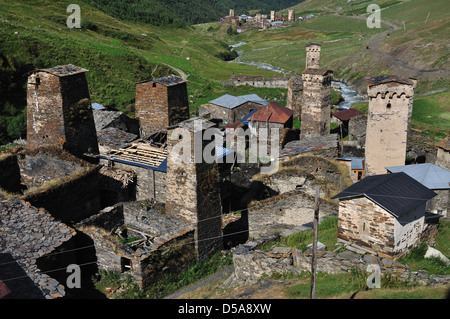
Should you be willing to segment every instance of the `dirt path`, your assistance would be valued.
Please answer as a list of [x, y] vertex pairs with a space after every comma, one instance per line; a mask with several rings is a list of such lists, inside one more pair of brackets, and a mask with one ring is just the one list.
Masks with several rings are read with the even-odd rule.
[[179, 74], [183, 80], [187, 80], [188, 76], [190, 76], [185, 73], [185, 72], [178, 68], [172, 66], [165, 63], [160, 63], [163, 64], [171, 68], [178, 73], [179, 73]]

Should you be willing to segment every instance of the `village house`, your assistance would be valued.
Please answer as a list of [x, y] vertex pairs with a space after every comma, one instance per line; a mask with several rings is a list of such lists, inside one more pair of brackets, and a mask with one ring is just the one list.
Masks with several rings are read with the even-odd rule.
[[226, 124], [237, 122], [241, 120], [245, 116], [251, 112], [269, 104], [257, 95], [253, 94], [238, 96], [234, 96], [226, 94], [209, 102], [210, 103], [199, 107], [199, 116], [208, 117], [211, 119], [215, 119], [222, 120]]
[[438, 195], [432, 199], [428, 208], [431, 212], [443, 215], [444, 216], [448, 216], [450, 201], [450, 171], [439, 166], [429, 163], [389, 167], [386, 168], [388, 172], [393, 173], [403, 172], [405, 173], [436, 193]]
[[423, 238], [427, 231], [426, 208], [429, 200], [438, 195], [406, 174], [402, 172], [397, 173], [369, 176], [354, 184], [332, 198], [339, 199], [338, 232], [338, 241], [357, 250], [394, 258], [404, 255], [408, 250], [427, 238]]
[[285, 128], [292, 128], [293, 124], [293, 115], [294, 111], [279, 104], [274, 102], [272, 102], [261, 108], [251, 113], [247, 116], [242, 119], [243, 123], [247, 123], [253, 135], [258, 136], [260, 128], [268, 128], [268, 132], [267, 136], [270, 136], [271, 129], [279, 129], [279, 136], [281, 135], [281, 131]]
[[350, 109], [338, 111], [333, 113], [332, 116], [337, 119], [336, 120], [336, 121], [340, 128], [340, 134], [341, 138], [343, 138], [348, 135], [349, 135], [349, 123], [351, 119], [355, 117], [363, 114], [362, 112], [356, 109], [350, 108]]
[[355, 182], [359, 181], [360, 180], [364, 177], [364, 158], [358, 157], [340, 157], [338, 160], [339, 163], [343, 163], [347, 165], [349, 169], [351, 179]]

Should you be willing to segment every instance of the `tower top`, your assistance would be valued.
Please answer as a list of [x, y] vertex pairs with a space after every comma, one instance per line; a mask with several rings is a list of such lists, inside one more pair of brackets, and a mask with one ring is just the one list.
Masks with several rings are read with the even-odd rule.
[[368, 79], [368, 85], [369, 87], [378, 85], [383, 84], [385, 84], [393, 82], [401, 84], [410, 85], [414, 86], [414, 82], [413, 80], [403, 76], [395, 75], [382, 75], [374, 77]]
[[66, 65], [43, 69], [38, 69], [31, 72], [32, 73], [45, 72], [60, 77], [68, 76], [82, 73], [86, 72], [89, 70], [70, 64]]

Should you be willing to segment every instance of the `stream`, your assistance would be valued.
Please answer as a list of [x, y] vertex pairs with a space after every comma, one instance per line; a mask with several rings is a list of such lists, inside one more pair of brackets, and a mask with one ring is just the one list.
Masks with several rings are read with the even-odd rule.
[[[344, 99], [345, 100], [338, 104], [338, 109], [349, 109], [353, 103], [365, 101], [362, 97], [358, 95], [357, 91], [349, 85], [343, 82], [338, 81], [334, 80], [332, 83], [332, 87], [337, 90], [340, 91]], [[289, 74], [296, 75], [294, 72], [287, 72], [284, 70], [275, 67], [269, 64], [256, 62], [242, 61], [241, 62], [240, 58], [245, 52], [236, 50], [237, 54], [236, 58], [229, 62], [243, 64], [254, 66], [259, 68], [276, 72]], [[230, 45], [231, 51], [248, 43], [246, 42], [239, 42], [234, 44]]]

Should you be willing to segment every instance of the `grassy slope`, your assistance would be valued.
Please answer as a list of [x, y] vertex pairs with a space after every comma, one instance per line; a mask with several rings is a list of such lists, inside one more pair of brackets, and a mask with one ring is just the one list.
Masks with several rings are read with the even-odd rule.
[[210, 37], [191, 28], [176, 29], [168, 27], [158, 27], [142, 24], [119, 21], [80, 1], [78, 2], [82, 11], [82, 29], [68, 29], [65, 22], [69, 14], [65, 10], [72, 1], [26, 0], [0, 2], [0, 52], [16, 60], [29, 65], [30, 70], [36, 67], [49, 67], [70, 63], [89, 69], [87, 76], [92, 100], [110, 106], [115, 106], [132, 114], [135, 90], [135, 83], [141, 80], [175, 72], [166, 65], [181, 69], [189, 75], [189, 93], [194, 107], [197, 99], [205, 95], [214, 96], [217, 91], [223, 91], [217, 82], [228, 78], [233, 71], [263, 75], [268, 75], [272, 72], [260, 70], [244, 65], [225, 63], [214, 56], [220, 52], [226, 50], [221, 39]]

